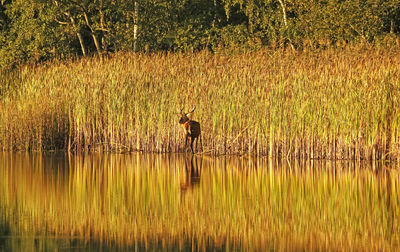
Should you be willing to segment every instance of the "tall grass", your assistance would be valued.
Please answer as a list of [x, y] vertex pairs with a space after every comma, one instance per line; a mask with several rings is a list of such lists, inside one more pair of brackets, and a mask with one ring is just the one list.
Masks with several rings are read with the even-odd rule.
[[[364, 164], [311, 161], [307, 162], [277, 163], [264, 159], [249, 159], [234, 157], [221, 157], [216, 159], [204, 157], [194, 157], [192, 162], [182, 155], [134, 155], [99, 154], [58, 157], [39, 154], [7, 154], [0, 155], [0, 200], [1, 218], [8, 224], [9, 236], [34, 236], [71, 237], [108, 244], [115, 244], [122, 247], [138, 244], [149, 247], [157, 244], [165, 248], [175, 246], [182, 248], [190, 244], [197, 246], [196, 250], [202, 250], [209, 246], [259, 251], [271, 250], [344, 251], [394, 251], [400, 249], [400, 221], [399, 171], [393, 167], [381, 167], [374, 170]], [[187, 167], [200, 170], [199, 179], [188, 187]]]
[[235, 55], [213, 54], [202, 52], [195, 54], [139, 54], [121, 53], [109, 57], [84, 59], [23, 68], [5, 83], [14, 82], [2, 91], [0, 106], [0, 145], [3, 150], [43, 150], [47, 149], [125, 151], [175, 152], [183, 150], [183, 134], [178, 123], [178, 109], [184, 105], [187, 110], [194, 105], [198, 107], [192, 118], [201, 122], [205, 152], [214, 154], [237, 153], [250, 153], [269, 156], [340, 159], [400, 159], [400, 126], [400, 49], [383, 49], [366, 46], [298, 52], [280, 50], [263, 50]]

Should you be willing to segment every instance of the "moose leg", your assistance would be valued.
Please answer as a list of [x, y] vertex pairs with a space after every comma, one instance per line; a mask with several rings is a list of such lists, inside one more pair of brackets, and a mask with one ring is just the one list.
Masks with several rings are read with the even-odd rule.
[[189, 135], [186, 135], [185, 142], [185, 147], [184, 148], [186, 153], [187, 144], [188, 136]]
[[195, 139], [196, 138], [191, 137], [191, 147], [192, 153], [194, 153], [193, 144], [193, 143]]

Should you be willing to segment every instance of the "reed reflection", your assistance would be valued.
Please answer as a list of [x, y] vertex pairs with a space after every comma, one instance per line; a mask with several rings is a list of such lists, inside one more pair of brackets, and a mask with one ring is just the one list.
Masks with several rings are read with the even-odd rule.
[[179, 250], [195, 244], [194, 250], [210, 248], [237, 248], [241, 250], [393, 250], [400, 249], [400, 219], [399, 170], [397, 166], [373, 166], [359, 163], [310, 161], [306, 162], [274, 162], [267, 159], [253, 159], [249, 157], [226, 156], [215, 158], [204, 156], [141, 154], [122, 155], [118, 154], [60, 155], [0, 153], [0, 235], [15, 236], [27, 235], [61, 237], [72, 237], [86, 242], [95, 241], [101, 244], [113, 244], [120, 247], [140, 245], [147, 249], [157, 243], [162, 248], [174, 247]]

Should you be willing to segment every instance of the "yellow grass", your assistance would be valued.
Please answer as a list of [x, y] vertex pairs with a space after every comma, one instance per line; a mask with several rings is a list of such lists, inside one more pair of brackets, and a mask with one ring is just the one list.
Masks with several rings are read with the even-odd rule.
[[198, 106], [192, 119], [201, 122], [205, 151], [213, 154], [242, 153], [287, 157], [342, 159], [400, 159], [400, 110], [400, 49], [362, 46], [299, 52], [280, 50], [263, 50], [235, 55], [213, 54], [202, 52], [195, 54], [141, 54], [121, 53], [109, 57], [84, 59], [65, 62], [55, 62], [34, 67], [28, 65], [4, 79], [3, 83], [12, 83], [3, 89], [0, 101], [0, 147], [4, 150], [47, 150], [52, 149], [83, 150], [174, 152], [183, 151], [183, 133], [178, 123], [178, 109], [184, 105], [187, 111], [194, 105]]

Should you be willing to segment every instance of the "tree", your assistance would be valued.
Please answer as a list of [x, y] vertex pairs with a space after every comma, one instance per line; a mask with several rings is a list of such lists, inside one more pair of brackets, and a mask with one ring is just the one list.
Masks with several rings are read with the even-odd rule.
[[0, 50], [1, 61], [0, 63], [2, 67], [11, 67], [26, 61], [37, 61], [55, 57], [57, 52], [54, 46], [57, 43], [61, 43], [65, 42], [62, 36], [55, 28], [54, 24], [49, 18], [50, 14], [47, 9], [36, 0], [15, 0], [6, 4], [4, 12], [8, 21], [5, 28], [3, 27], [1, 42], [2, 46]]
[[[87, 55], [87, 51], [84, 39], [82, 33], [86, 28], [91, 36], [97, 52], [99, 54], [103, 53], [103, 49], [107, 49], [104, 37], [109, 30], [106, 20], [107, 14], [111, 13], [115, 4], [115, 1], [107, 0], [100, 0], [92, 1], [88, 0], [84, 1], [64, 0], [53, 0], [56, 15], [55, 20], [62, 25], [70, 25], [75, 32], [80, 42], [83, 55]], [[103, 39], [99, 40], [99, 35]]]
[[222, 47], [246, 49], [254, 41], [259, 41], [263, 44], [296, 44], [301, 45], [303, 41], [309, 41], [318, 46], [326, 42], [334, 44], [338, 41], [355, 41], [362, 40], [371, 42], [384, 36], [389, 33], [398, 34], [400, 30], [400, 0], [310, 0], [306, 1], [284, 0], [150, 0], [143, 1], [133, 0], [0, 0], [0, 67], [14, 66], [27, 61], [37, 61], [74, 55], [88, 56], [92, 53], [102, 54], [102, 52], [127, 50], [142, 51], [174, 50], [193, 51], [205, 48], [212, 50]]

